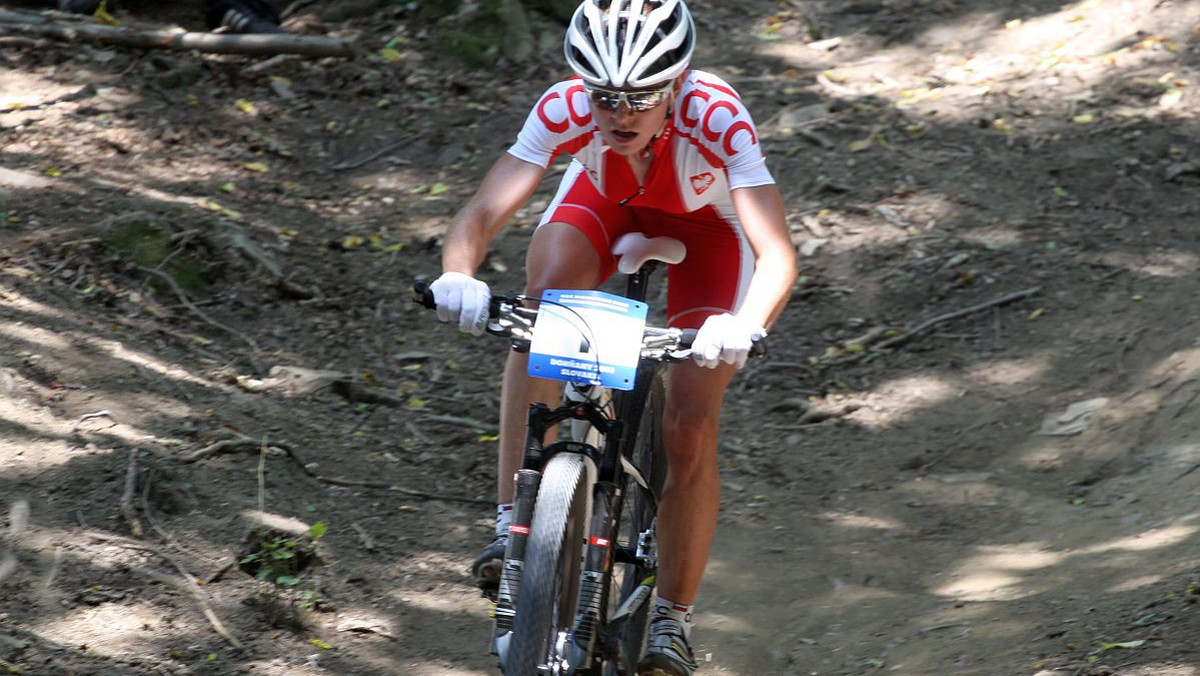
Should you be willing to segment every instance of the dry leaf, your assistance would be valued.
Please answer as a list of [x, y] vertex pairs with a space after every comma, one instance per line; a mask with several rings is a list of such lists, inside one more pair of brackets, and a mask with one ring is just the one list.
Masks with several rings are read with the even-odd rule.
[[107, 10], [107, 0], [101, 0], [93, 15], [98, 22], [106, 25], [115, 26], [119, 25], [119, 21]]
[[1182, 97], [1182, 90], [1178, 89], [1171, 89], [1162, 95], [1159, 99], [1158, 106], [1162, 108], [1172, 108], [1177, 106], [1180, 104]]

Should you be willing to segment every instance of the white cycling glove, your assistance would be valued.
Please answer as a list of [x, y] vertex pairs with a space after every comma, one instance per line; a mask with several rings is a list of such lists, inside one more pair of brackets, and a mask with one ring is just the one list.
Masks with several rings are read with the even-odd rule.
[[698, 331], [692, 346], [692, 356], [697, 364], [706, 368], [716, 368], [721, 361], [731, 364], [740, 369], [745, 364], [754, 339], [766, 336], [766, 330], [731, 314], [726, 313], [709, 317]]
[[465, 274], [457, 272], [446, 272], [430, 285], [437, 308], [437, 318], [443, 322], [457, 322], [460, 330], [477, 336], [483, 333], [487, 325], [489, 312], [490, 290], [487, 284]]

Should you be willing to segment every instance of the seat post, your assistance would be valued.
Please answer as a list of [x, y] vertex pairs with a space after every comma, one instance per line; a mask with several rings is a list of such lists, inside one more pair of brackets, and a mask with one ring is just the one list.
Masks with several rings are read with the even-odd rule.
[[649, 279], [660, 263], [656, 260], [648, 260], [638, 270], [627, 277], [625, 296], [633, 300], [640, 301], [645, 301], [648, 290]]

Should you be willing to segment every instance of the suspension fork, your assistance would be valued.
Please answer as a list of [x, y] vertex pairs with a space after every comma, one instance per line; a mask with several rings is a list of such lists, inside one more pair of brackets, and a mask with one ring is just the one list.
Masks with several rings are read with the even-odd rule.
[[[514, 508], [496, 602], [492, 654], [500, 654], [511, 630], [515, 617], [517, 599], [522, 585], [525, 553], [543, 468], [549, 459], [545, 445], [545, 436], [549, 430], [563, 420], [570, 418], [582, 418], [604, 433], [606, 440], [619, 438], [620, 434], [609, 434], [620, 425], [612, 421], [596, 406], [590, 402], [580, 402], [552, 409], [540, 402], [531, 405], [527, 421], [527, 432], [522, 467], [515, 476]], [[586, 445], [560, 441], [563, 448], [594, 456]], [[554, 444], [549, 451], [554, 453]]]

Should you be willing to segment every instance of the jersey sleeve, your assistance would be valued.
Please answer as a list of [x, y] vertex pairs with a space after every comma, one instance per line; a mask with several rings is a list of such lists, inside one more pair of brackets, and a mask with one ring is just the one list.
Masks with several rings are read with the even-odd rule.
[[513, 145], [508, 149], [508, 153], [520, 159], [547, 168], [557, 154], [564, 152], [573, 152], [588, 142], [595, 133], [592, 115], [581, 80], [575, 79], [557, 83], [547, 90], [530, 112]]
[[726, 172], [730, 190], [776, 183], [768, 168], [753, 119], [738, 95], [727, 83], [710, 74], [704, 73], [699, 75], [681, 103], [686, 107], [681, 112], [681, 123], [691, 128], [691, 137], [703, 147], [706, 155]]

